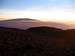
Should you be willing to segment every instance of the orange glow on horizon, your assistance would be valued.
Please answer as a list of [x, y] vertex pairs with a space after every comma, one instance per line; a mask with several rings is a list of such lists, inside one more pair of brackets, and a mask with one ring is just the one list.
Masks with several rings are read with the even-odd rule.
[[[38, 20], [45, 22], [55, 22], [67, 24], [75, 24], [75, 19], [67, 19], [69, 20], [65, 19], [56, 19], [52, 18], [54, 19], [46, 18], [36, 18]], [[1, 17], [0, 15], [0, 20], [6, 20], [15, 19], [17, 17], [9, 16], [5, 15], [7, 16], [3, 15]], [[34, 19], [34, 18], [30, 18], [33, 19]], [[24, 16], [23, 18], [25, 18]]]

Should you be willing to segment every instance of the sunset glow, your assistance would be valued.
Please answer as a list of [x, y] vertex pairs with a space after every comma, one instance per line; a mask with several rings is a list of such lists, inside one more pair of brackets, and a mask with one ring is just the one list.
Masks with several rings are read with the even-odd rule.
[[68, 12], [65, 10], [66, 11], [62, 10], [50, 10], [52, 11], [48, 10], [50, 11], [44, 10], [46, 11], [3, 11], [3, 15], [0, 16], [0, 18], [3, 18], [1, 19], [0, 20], [10, 19], [19, 18], [28, 18], [37, 19], [43, 21], [52, 21], [59, 22], [63, 22], [66, 23], [64, 22], [69, 23], [73, 23], [74, 25], [75, 21], [75, 13], [71, 11], [68, 11]]
[[17, 1], [13, 0], [13, 1], [8, 0], [8, 1], [5, 0], [4, 3], [3, 7], [5, 8], [1, 8], [0, 11], [0, 20], [5, 20], [17, 18], [26, 18], [37, 19], [43, 21], [51, 21], [64, 23], [69, 24], [75, 24], [75, 2], [74, 4], [75, 1], [73, 0], [60, 0], [62, 1], [58, 0], [45, 0], [35, 1], [33, 0], [29, 1], [31, 0], [27, 1], [23, 0], [21, 1]]

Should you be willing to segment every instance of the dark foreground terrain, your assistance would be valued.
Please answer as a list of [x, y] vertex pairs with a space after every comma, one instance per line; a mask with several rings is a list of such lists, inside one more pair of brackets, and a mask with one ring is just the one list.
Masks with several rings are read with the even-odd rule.
[[13, 28], [8, 28], [0, 27], [0, 56], [75, 56], [75, 30], [73, 29], [67, 30], [63, 30], [55, 28], [45, 27], [38, 27], [30, 28], [26, 30], [22, 30]]

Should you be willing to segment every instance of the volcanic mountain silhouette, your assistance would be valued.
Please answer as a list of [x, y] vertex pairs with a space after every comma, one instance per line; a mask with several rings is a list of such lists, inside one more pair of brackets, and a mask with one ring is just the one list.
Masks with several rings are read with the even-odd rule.
[[69, 26], [61, 23], [51, 22], [43, 22], [38, 20], [26, 18], [20, 18], [16, 19], [8, 20], [0, 21], [0, 26], [5, 27], [14, 28], [23, 29], [27, 29], [31, 27], [36, 27], [43, 26], [54, 27], [63, 29], [67, 29]]
[[69, 53], [68, 55], [70, 56], [75, 54], [75, 43], [74, 45], [75, 41], [75, 29], [64, 30], [57, 28], [44, 26], [42, 27], [33, 27], [26, 30], [14, 28], [0, 27], [0, 55], [3, 56], [1, 55], [6, 56], [56, 56], [54, 55], [58, 56], [62, 56], [66, 55], [67, 56], [67, 53]]

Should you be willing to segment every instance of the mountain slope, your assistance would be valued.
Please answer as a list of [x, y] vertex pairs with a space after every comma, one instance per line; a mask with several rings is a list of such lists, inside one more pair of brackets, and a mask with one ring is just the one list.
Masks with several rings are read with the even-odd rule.
[[[15, 56], [13, 55], [18, 56], [32, 56], [32, 55], [36, 56], [40, 55], [38, 56], [56, 56], [54, 55], [58, 56], [62, 56], [66, 55], [67, 56], [68, 51], [70, 54], [68, 55], [70, 56], [74, 54], [75, 54], [75, 43], [74, 45], [75, 41], [73, 41], [75, 38], [75, 37], [72, 36], [75, 36], [75, 30], [62, 30], [57, 28], [51, 27], [47, 27], [43, 26], [45, 27], [34, 27], [33, 29], [33, 27], [26, 30], [23, 30], [14, 28], [10, 28], [0, 27], [0, 55], [3, 56]], [[48, 36], [45, 34], [49, 34]], [[60, 33], [60, 34], [58, 33], [59, 31]], [[71, 51], [73, 53], [70, 53]], [[42, 33], [41, 35], [39, 34]], [[64, 53], [65, 52], [67, 53]]]

